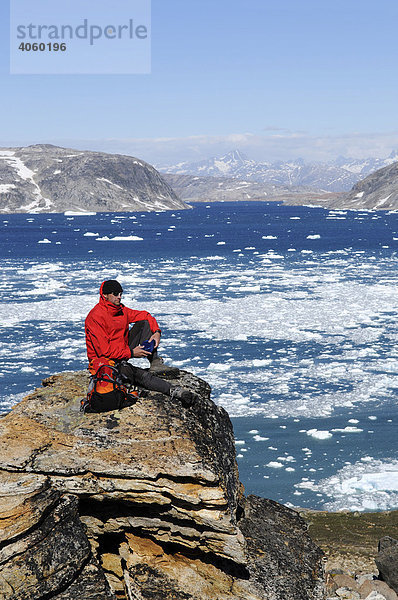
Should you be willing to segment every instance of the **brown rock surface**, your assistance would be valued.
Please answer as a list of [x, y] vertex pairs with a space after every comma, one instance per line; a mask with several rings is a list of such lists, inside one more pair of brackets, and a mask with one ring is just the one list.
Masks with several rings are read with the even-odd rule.
[[[37, 599], [44, 597], [56, 597], [73, 583], [76, 594], [87, 600], [114, 598], [102, 573], [92, 555], [89, 543], [77, 511], [77, 500], [74, 496], [62, 495], [50, 485], [49, 479], [41, 475], [21, 474], [0, 472], [0, 599], [22, 600]], [[78, 596], [63, 595], [64, 600]]]
[[[173, 382], [196, 391], [201, 400], [189, 410], [159, 393], [146, 392], [132, 408], [100, 414], [81, 414], [79, 399], [85, 395], [88, 379], [87, 373], [67, 373], [49, 378], [0, 421], [0, 471], [5, 491], [0, 499], [0, 517], [4, 525], [2, 533], [7, 549], [15, 536], [26, 545], [31, 531], [49, 512], [54, 533], [54, 552], [60, 552], [55, 542], [67, 553], [68, 543], [56, 528], [69, 523], [67, 535], [76, 544], [71, 561], [65, 558], [67, 575], [59, 574], [63, 588], [44, 589], [31, 596], [18, 596], [9, 590], [3, 593], [5, 599], [54, 598], [65, 600], [76, 596], [83, 600], [109, 598], [109, 592], [90, 596], [91, 591], [77, 594], [78, 579], [85, 569], [91, 589], [95, 589], [95, 570], [101, 574], [96, 561], [100, 563], [117, 598], [179, 599], [316, 600], [323, 597], [321, 553], [307, 535], [305, 523], [294, 510], [253, 497], [244, 499], [236, 465], [233, 430], [226, 412], [211, 402], [209, 384], [189, 374], [175, 370]], [[23, 502], [13, 499], [15, 486], [23, 490]], [[0, 581], [7, 580], [0, 563]], [[43, 572], [44, 564], [35, 571]], [[25, 562], [21, 553], [21, 569]]]
[[337, 573], [338, 574], [329, 574], [326, 578], [326, 585], [329, 595], [336, 591], [338, 589], [343, 587], [350, 589], [354, 591], [359, 592], [359, 587], [355, 579], [349, 575]]
[[398, 600], [398, 597], [394, 590], [392, 590], [384, 581], [375, 580], [364, 582], [360, 587], [360, 595], [361, 599], [365, 599], [374, 591], [375, 591], [384, 596], [386, 600]]

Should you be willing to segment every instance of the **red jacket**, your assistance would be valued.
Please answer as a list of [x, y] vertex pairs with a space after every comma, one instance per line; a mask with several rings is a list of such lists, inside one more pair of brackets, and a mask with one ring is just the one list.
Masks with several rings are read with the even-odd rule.
[[156, 320], [151, 314], [146, 311], [141, 311], [133, 310], [121, 304], [117, 306], [107, 301], [102, 294], [103, 283], [100, 289], [100, 300], [89, 313], [85, 321], [85, 328], [87, 352], [88, 359], [96, 371], [100, 364], [109, 361], [103, 359], [128, 359], [132, 357], [131, 351], [128, 345], [129, 324], [137, 321], [148, 320], [152, 332], [160, 329]]

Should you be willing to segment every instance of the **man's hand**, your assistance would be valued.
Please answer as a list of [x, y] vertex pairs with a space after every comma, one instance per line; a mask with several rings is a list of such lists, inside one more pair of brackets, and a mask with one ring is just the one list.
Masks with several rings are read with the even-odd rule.
[[142, 345], [138, 345], [140, 346], [135, 347], [132, 352], [132, 356], [135, 358], [147, 357], [151, 356], [151, 353], [144, 350], [143, 346]]
[[161, 334], [157, 331], [158, 332], [153, 333], [151, 337], [150, 337], [148, 341], [151, 342], [153, 339], [155, 342], [155, 349], [159, 346]]

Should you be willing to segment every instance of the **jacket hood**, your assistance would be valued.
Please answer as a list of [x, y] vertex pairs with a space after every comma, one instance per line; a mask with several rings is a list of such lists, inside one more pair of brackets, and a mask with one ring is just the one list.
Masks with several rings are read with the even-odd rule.
[[105, 281], [103, 281], [100, 287], [100, 298], [99, 303], [107, 309], [115, 314], [121, 312], [124, 307], [124, 306], [121, 302], [119, 306], [117, 306], [110, 302], [104, 297], [103, 292], [103, 288]]

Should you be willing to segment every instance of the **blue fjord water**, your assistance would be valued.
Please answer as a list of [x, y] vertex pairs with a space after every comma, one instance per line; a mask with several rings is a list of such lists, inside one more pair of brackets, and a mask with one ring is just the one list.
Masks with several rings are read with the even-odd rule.
[[86, 368], [83, 324], [86, 314], [97, 301], [99, 284], [106, 278], [119, 278], [125, 291], [124, 303], [154, 313], [163, 328], [162, 355], [171, 363], [187, 369], [211, 382], [213, 399], [230, 413], [234, 426], [240, 476], [247, 490], [294, 506], [330, 509], [371, 510], [398, 508], [397, 402], [398, 340], [396, 291], [398, 234], [397, 213], [328, 210], [315, 207], [290, 207], [270, 202], [195, 204], [193, 210], [151, 213], [103, 213], [95, 215], [31, 214], [3, 215], [0, 220], [1, 275], [3, 292], [0, 299], [1, 411], [6, 411], [51, 372]]

